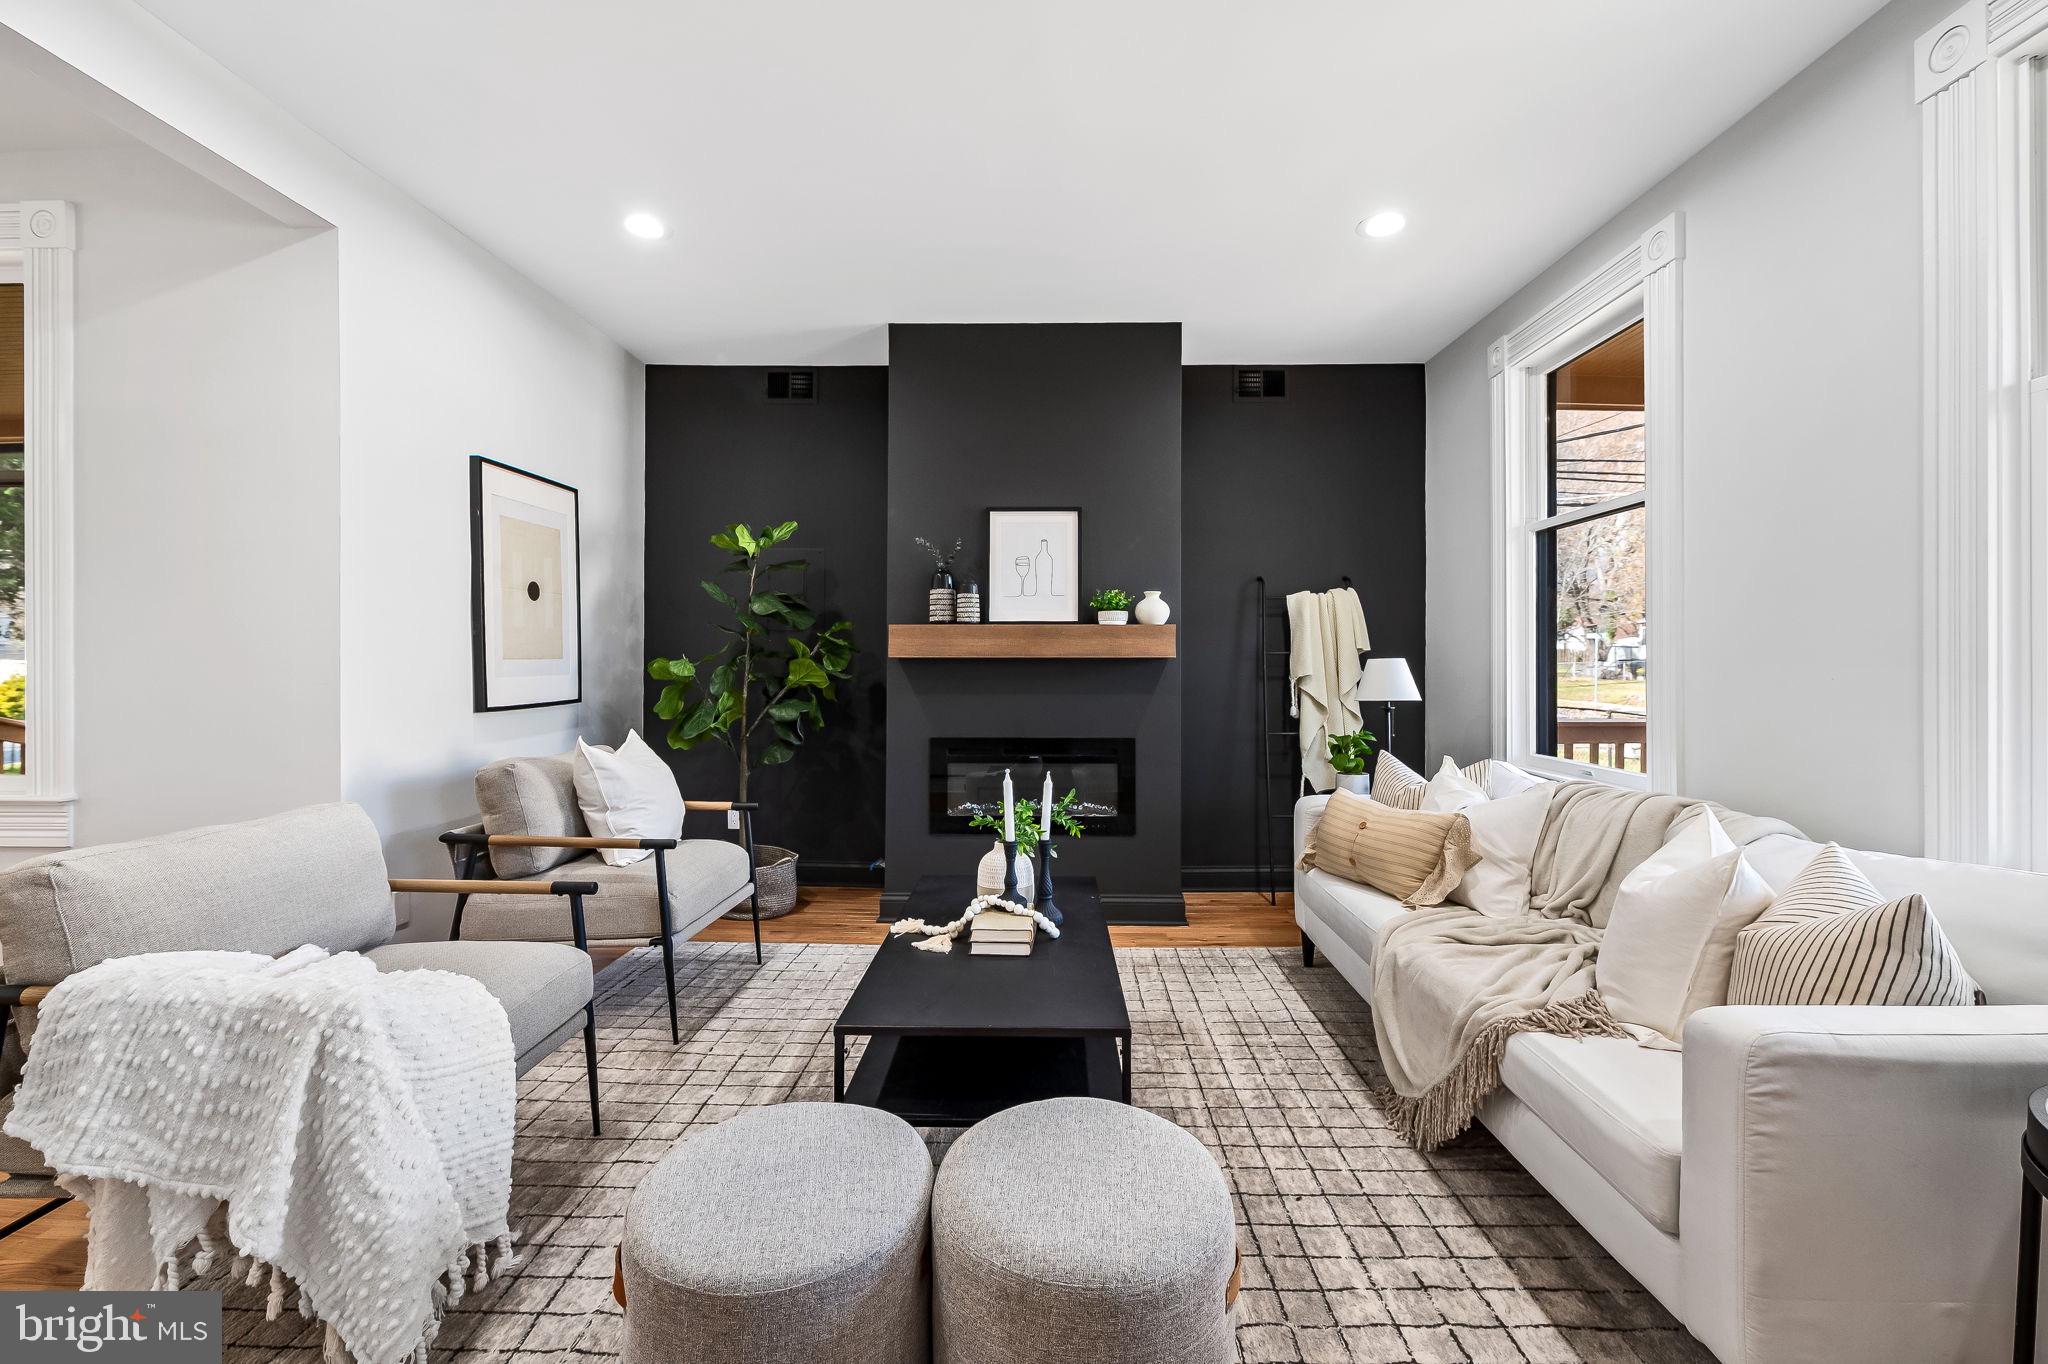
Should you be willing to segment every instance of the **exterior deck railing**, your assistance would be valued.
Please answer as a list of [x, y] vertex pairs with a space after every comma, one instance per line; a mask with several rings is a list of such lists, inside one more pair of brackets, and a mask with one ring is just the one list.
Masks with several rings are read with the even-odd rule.
[[1647, 727], [1644, 719], [1600, 718], [1588, 719], [1559, 717], [1556, 721], [1556, 756], [1563, 759], [1624, 770], [1647, 771]]

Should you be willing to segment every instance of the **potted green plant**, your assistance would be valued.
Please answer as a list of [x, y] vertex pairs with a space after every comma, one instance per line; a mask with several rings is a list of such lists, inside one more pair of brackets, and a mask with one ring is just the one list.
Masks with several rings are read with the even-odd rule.
[[1134, 599], [1128, 592], [1117, 588], [1099, 588], [1090, 599], [1089, 607], [1096, 612], [1097, 623], [1105, 625], [1123, 625], [1128, 623], [1129, 611]]
[[1369, 764], [1376, 738], [1372, 732], [1362, 730], [1354, 733], [1330, 736], [1327, 741], [1329, 762], [1337, 774], [1337, 788], [1361, 795], [1370, 795]]
[[[1039, 802], [1029, 799], [1015, 801], [1018, 894], [1027, 905], [1031, 902], [1035, 885], [1034, 865], [1040, 834]], [[983, 857], [977, 869], [977, 894], [1000, 893], [1004, 878], [1004, 848], [999, 838], [1004, 824], [1000, 808], [980, 810], [969, 818], [969, 827], [994, 831], [998, 837], [991, 851]], [[1053, 804], [1052, 822], [1067, 835], [1078, 838], [1083, 832], [1083, 824], [1071, 810], [1077, 799], [1077, 790], [1071, 790]], [[1056, 858], [1057, 846], [1049, 850]]]
[[[669, 747], [686, 751], [714, 738], [733, 752], [737, 769], [737, 800], [748, 801], [752, 769], [789, 762], [810, 732], [826, 723], [821, 701], [837, 700], [836, 685], [851, 679], [852, 623], [841, 620], [819, 628], [815, 611], [798, 595], [767, 586], [770, 575], [804, 569], [805, 560], [770, 558], [799, 528], [791, 521], [757, 531], [738, 523], [710, 537], [710, 544], [734, 556], [722, 572], [743, 580], [731, 591], [708, 579], [700, 582], [703, 591], [731, 614], [731, 623], [717, 627], [729, 638], [719, 649], [698, 659], [657, 657], [648, 664], [649, 675], [663, 684], [653, 712], [668, 724]], [[796, 853], [763, 844], [756, 849], [758, 910], [764, 917], [788, 912], [796, 904]]]

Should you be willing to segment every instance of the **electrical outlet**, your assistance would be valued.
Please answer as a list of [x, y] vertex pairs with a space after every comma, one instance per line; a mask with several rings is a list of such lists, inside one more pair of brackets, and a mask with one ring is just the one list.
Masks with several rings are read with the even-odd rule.
[[736, 810], [727, 810], [727, 826], [729, 830], [738, 830], [740, 827], [740, 812]]

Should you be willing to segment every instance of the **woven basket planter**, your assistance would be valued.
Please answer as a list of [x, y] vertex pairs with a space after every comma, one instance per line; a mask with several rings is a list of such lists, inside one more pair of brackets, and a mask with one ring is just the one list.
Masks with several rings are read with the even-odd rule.
[[[760, 918], [769, 919], [786, 915], [795, 909], [797, 902], [797, 852], [773, 845], [759, 844], [756, 848], [755, 886]], [[743, 905], [727, 913], [727, 918], [752, 920], [752, 909]]]

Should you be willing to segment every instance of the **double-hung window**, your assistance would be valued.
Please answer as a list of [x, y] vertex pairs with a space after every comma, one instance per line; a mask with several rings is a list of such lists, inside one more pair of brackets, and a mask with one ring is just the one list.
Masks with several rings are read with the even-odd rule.
[[1638, 320], [1544, 375], [1543, 516], [1534, 523], [1536, 639], [1534, 718], [1537, 751], [1565, 760], [1639, 774], [1647, 771], [1647, 678], [1652, 666], [1647, 615], [1643, 323]]
[[1628, 249], [1489, 348], [1494, 453], [1493, 729], [1495, 754], [1552, 776], [1595, 779], [1647, 789], [1680, 790], [1679, 670], [1680, 466], [1681, 451], [1679, 281], [1683, 225], [1675, 215], [1653, 227]]

